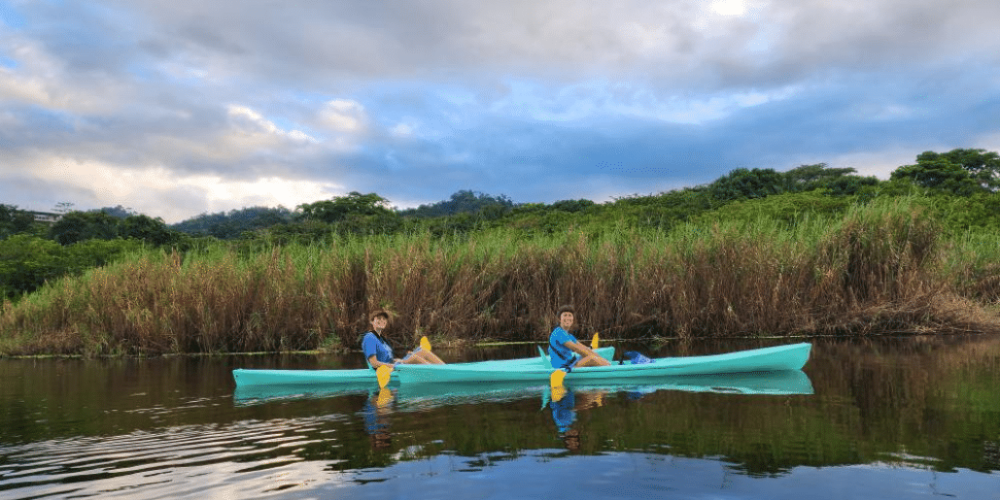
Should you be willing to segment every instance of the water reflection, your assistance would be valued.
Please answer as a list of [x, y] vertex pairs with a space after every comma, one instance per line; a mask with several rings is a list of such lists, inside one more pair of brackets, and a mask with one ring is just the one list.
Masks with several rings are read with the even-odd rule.
[[392, 406], [395, 400], [395, 396], [390, 388], [382, 388], [378, 392], [371, 395], [366, 400], [365, 408], [362, 411], [365, 421], [365, 429], [371, 438], [372, 447], [378, 449], [383, 449], [392, 445], [392, 436], [390, 430], [389, 416], [392, 412]]
[[[805, 372], [766, 377], [671, 380], [651, 385], [566, 386], [572, 401], [558, 417], [547, 387], [487, 384], [447, 387], [399, 387], [384, 394], [371, 387], [292, 387], [234, 391], [230, 370], [237, 367], [331, 368], [337, 361], [317, 357], [179, 358], [145, 360], [0, 360], [0, 498], [89, 496], [135, 498], [219, 497], [250, 498], [395, 497], [415, 486], [476, 498], [534, 496], [558, 479], [584, 473], [588, 480], [552, 494], [611, 494], [615, 488], [602, 482], [609, 472], [632, 486], [637, 496], [662, 497], [665, 480], [672, 498], [703, 497], [714, 487], [721, 496], [904, 499], [945, 495], [966, 499], [995, 498], [1000, 481], [1000, 337], [818, 340]], [[763, 346], [765, 341], [663, 345], [654, 355], [707, 354]]]
[[574, 452], [580, 450], [581, 440], [581, 430], [573, 427], [580, 412], [603, 406], [607, 397], [621, 396], [630, 401], [636, 401], [660, 391], [754, 395], [813, 395], [813, 388], [808, 376], [803, 371], [784, 371], [786, 372], [677, 377], [650, 383], [637, 383], [633, 380], [624, 380], [618, 383], [577, 384], [552, 388], [544, 392], [543, 403], [547, 399], [556, 428], [567, 449]]

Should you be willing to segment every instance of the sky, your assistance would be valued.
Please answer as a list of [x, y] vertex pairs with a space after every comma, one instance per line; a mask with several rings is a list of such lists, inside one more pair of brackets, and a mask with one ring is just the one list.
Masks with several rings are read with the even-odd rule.
[[120, 206], [173, 223], [202, 214], [259, 206], [290, 208], [355, 192], [380, 194], [400, 209], [442, 201], [460, 189], [510, 197], [515, 203], [587, 198], [599, 202], [709, 183], [738, 167], [783, 170], [819, 162], [883, 178], [924, 151], [978, 148], [1000, 152], [1000, 2], [993, 0], [663, 0], [296, 0], [87, 0], [0, 0], [0, 203], [46, 212], [65, 202], [80, 210]]

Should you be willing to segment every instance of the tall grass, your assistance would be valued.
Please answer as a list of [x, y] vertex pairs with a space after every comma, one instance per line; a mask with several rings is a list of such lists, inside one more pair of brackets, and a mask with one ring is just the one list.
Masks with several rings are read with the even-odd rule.
[[400, 345], [409, 345], [422, 333], [441, 341], [540, 340], [552, 329], [554, 311], [563, 303], [575, 304], [584, 334], [598, 330], [611, 337], [633, 338], [656, 334], [690, 337], [730, 335], [816, 334], [992, 328], [997, 319], [959, 294], [966, 291], [954, 278], [955, 268], [970, 274], [975, 266], [966, 264], [979, 240], [961, 238], [943, 244], [936, 221], [905, 200], [855, 207], [838, 216], [801, 216], [795, 224], [767, 218], [683, 226], [668, 232], [638, 229], [585, 234], [569, 229], [556, 235], [528, 237], [510, 229], [448, 239], [419, 235], [384, 236], [344, 240], [321, 246], [286, 246], [243, 255], [220, 246], [190, 255], [145, 251], [80, 277], [53, 282], [15, 305], [5, 303], [0, 322], [0, 349], [6, 352], [123, 353], [207, 352], [308, 349], [323, 345], [356, 346], [370, 312], [380, 307], [395, 313], [390, 333]]

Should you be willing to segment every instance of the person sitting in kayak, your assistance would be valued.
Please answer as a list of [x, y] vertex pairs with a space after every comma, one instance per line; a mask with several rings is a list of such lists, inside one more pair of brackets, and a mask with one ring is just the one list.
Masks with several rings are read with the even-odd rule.
[[446, 364], [432, 352], [423, 350], [419, 347], [402, 358], [395, 358], [391, 347], [382, 333], [389, 323], [389, 314], [381, 309], [370, 315], [372, 330], [366, 333], [362, 341], [362, 350], [372, 369], [376, 369], [380, 366], [385, 365], [391, 366], [399, 363], [408, 364]]
[[601, 366], [607, 366], [611, 364], [588, 347], [580, 343], [569, 331], [574, 324], [575, 316], [573, 306], [561, 306], [557, 314], [559, 325], [551, 332], [549, 340], [549, 351], [551, 362], [553, 368], [570, 369], [574, 367]]

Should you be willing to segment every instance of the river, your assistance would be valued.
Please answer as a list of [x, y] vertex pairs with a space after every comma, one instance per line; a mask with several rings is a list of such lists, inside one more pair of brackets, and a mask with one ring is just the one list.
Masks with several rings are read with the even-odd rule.
[[[0, 359], [0, 498], [195, 498], [508, 499], [512, 498], [869, 499], [957, 498], [973, 500], [1000, 499], [1000, 336], [924, 336], [901, 338], [814, 338], [812, 356], [802, 373], [731, 377], [727, 380], [663, 380], [654, 385], [576, 389], [556, 395], [546, 387], [467, 387], [460, 390], [293, 390], [237, 391], [230, 372], [235, 368], [355, 368], [363, 366], [360, 355], [183, 356], [148, 359]], [[634, 346], [654, 356], [710, 354], [793, 342], [772, 339], [677, 342]], [[534, 345], [438, 352], [447, 361], [531, 356]]]

